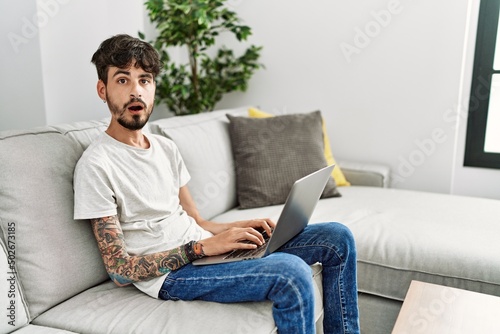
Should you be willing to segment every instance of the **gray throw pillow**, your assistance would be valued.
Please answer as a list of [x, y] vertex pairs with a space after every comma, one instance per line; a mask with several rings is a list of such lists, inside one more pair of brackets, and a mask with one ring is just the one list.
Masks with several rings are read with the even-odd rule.
[[[324, 155], [324, 147], [322, 127], [322, 118], [319, 110], [311, 113], [282, 115], [268, 118], [255, 118], [227, 116], [230, 121], [229, 127], [236, 170], [237, 192], [239, 206], [243, 209], [281, 204], [285, 202], [293, 183], [298, 179], [327, 165]], [[321, 198], [340, 196], [333, 178], [330, 177]]]

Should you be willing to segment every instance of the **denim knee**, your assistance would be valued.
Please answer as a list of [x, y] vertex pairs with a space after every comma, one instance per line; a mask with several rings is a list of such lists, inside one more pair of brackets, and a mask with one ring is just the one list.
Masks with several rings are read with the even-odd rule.
[[299, 257], [294, 255], [280, 252], [275, 252], [269, 256], [273, 266], [276, 271], [283, 274], [287, 276], [302, 276], [307, 277], [313, 275], [310, 266], [303, 260]]
[[343, 260], [351, 256], [356, 256], [356, 247], [354, 237], [350, 229], [346, 226], [342, 224], [338, 223], [328, 223], [324, 224], [326, 229], [325, 233], [331, 236], [333, 240], [332, 241], [337, 247], [341, 254]]

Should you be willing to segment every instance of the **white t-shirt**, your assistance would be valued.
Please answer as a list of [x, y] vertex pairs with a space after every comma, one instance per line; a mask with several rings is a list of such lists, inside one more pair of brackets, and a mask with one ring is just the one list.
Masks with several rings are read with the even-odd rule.
[[[182, 208], [179, 201], [179, 189], [189, 181], [190, 177], [179, 151], [173, 141], [161, 136], [147, 134], [151, 146], [147, 149], [136, 148], [118, 141], [103, 132], [87, 149], [78, 162], [74, 174], [75, 206], [74, 219], [91, 219], [117, 215], [122, 227], [128, 255], [141, 255], [173, 249], [192, 240], [200, 240], [211, 236], [211, 233], [201, 228]], [[146, 281], [134, 283], [137, 288], [156, 299], [166, 275]]]

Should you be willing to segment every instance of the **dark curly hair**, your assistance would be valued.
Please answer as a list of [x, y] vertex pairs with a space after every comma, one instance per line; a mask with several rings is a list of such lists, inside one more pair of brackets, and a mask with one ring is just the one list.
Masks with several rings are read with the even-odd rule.
[[91, 62], [96, 66], [98, 78], [107, 84], [108, 74], [108, 70], [110, 66], [121, 68], [127, 68], [133, 65], [137, 68], [141, 68], [145, 71], [153, 74], [154, 78], [158, 75], [163, 65], [156, 50], [148, 43], [125, 34], [120, 34], [103, 41], [92, 57]]

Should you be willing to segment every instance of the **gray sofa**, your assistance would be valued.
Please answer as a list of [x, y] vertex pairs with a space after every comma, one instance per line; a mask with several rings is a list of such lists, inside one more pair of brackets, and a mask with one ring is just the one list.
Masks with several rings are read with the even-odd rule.
[[[1, 307], [7, 310], [7, 317], [0, 319], [0, 333], [107, 333], [276, 333], [269, 302], [226, 305], [203, 302], [164, 302], [149, 297], [132, 287], [118, 288], [108, 279], [88, 223], [73, 220], [73, 198], [72, 179], [74, 166], [85, 148], [107, 125], [106, 120], [58, 125], [22, 131], [5, 131], [0, 133], [0, 225], [2, 229], [2, 246], [5, 256], [0, 255], [1, 270], [7, 277], [0, 280]], [[338, 188], [342, 196], [320, 200], [311, 222], [338, 221], [348, 226], [354, 233], [358, 250], [358, 279], [362, 333], [390, 333], [411, 280], [421, 280], [500, 296], [500, 201], [392, 189], [387, 188], [389, 169], [378, 165], [338, 162], [352, 186]], [[189, 186], [203, 216], [221, 222], [264, 216], [277, 219], [281, 205], [242, 210], [237, 208], [234, 165], [232, 158], [226, 113], [245, 115], [246, 107], [191, 116], [175, 117], [150, 122], [148, 131], [169, 137], [177, 143], [192, 176]], [[316, 285], [316, 316], [320, 325], [323, 310], [322, 305], [321, 266], [316, 264], [313, 268]]]

